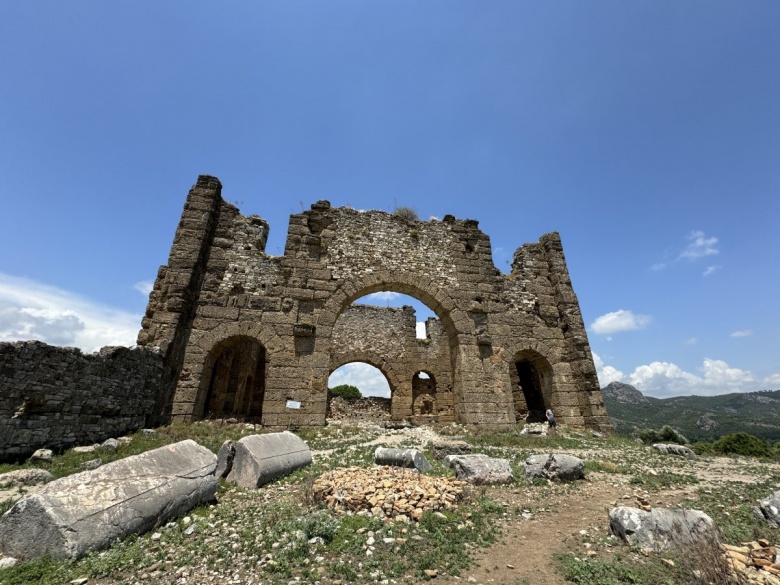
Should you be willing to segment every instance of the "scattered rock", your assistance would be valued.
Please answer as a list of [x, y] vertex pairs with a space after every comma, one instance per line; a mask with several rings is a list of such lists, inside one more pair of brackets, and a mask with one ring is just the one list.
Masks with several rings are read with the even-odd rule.
[[773, 526], [780, 527], [780, 491], [776, 491], [772, 494], [759, 502], [759, 506], [753, 507], [753, 514], [757, 519], [766, 521]]
[[35, 451], [30, 458], [29, 461], [32, 462], [51, 463], [53, 456], [52, 450], [43, 448]]
[[133, 438], [130, 436], [124, 436], [117, 438], [118, 443], [123, 446], [129, 445], [133, 442]]
[[141, 432], [143, 436], [148, 436], [146, 437], [155, 436], [157, 433], [155, 429], [150, 429], [146, 428], [148, 429], [142, 429]]
[[616, 535], [629, 544], [637, 546], [646, 551], [659, 552], [670, 550], [684, 550], [688, 545], [699, 544], [718, 546], [717, 530], [711, 518], [703, 512], [696, 510], [675, 510], [656, 508], [649, 512], [631, 507], [616, 507], [609, 511], [610, 525], [610, 532]]
[[452, 462], [452, 466], [455, 472], [456, 478], [476, 485], [491, 484], [498, 484], [511, 483], [514, 479], [514, 475], [507, 459], [483, 457], [455, 456]]
[[300, 468], [310, 465], [312, 461], [311, 451], [304, 441], [294, 434], [288, 431], [259, 435], [250, 435], [241, 439], [236, 443], [232, 469], [227, 477], [227, 481], [245, 488], [257, 488], [275, 479], [287, 475]]
[[101, 458], [97, 458], [95, 459], [89, 460], [82, 463], [80, 465], [81, 468], [87, 470], [92, 470], [96, 469], [101, 466], [103, 462]]
[[10, 557], [2, 557], [0, 560], [0, 570], [10, 568], [16, 565], [18, 561], [16, 558]]
[[112, 438], [108, 438], [104, 442], [100, 444], [99, 449], [104, 452], [109, 453], [114, 453], [119, 448], [120, 444], [119, 440]]
[[655, 449], [663, 453], [680, 456], [689, 457], [695, 457], [695, 452], [688, 447], [682, 445], [674, 444], [666, 444], [659, 443], [651, 445]]
[[571, 481], [580, 479], [584, 479], [584, 462], [580, 459], [571, 455], [559, 454], [545, 454], [543, 455], [533, 455], [527, 458], [524, 469], [524, 475], [527, 482], [532, 482], [534, 478], [540, 478], [555, 481]]
[[94, 445], [81, 446], [77, 446], [72, 449], [72, 452], [81, 454], [82, 453], [92, 453], [96, 451], [100, 444], [92, 444]]
[[380, 465], [386, 465], [416, 469], [421, 472], [431, 471], [432, 467], [422, 452], [416, 449], [402, 449], [378, 447], [375, 451], [374, 456], [374, 463]]
[[338, 512], [351, 513], [366, 513], [383, 518], [393, 518], [399, 520], [419, 520], [426, 511], [435, 511], [455, 508], [462, 495], [464, 482], [451, 478], [430, 477], [408, 469], [388, 466], [381, 466], [370, 469], [355, 467], [337, 469], [324, 474], [315, 480], [312, 490], [313, 496]]
[[548, 434], [549, 426], [547, 423], [527, 423], [524, 427], [520, 432], [520, 434], [525, 434], [546, 436]]
[[105, 547], [118, 538], [134, 533], [141, 533], [182, 514], [195, 506], [213, 499], [217, 486], [213, 473], [216, 465], [216, 456], [190, 439], [104, 465], [93, 471], [85, 471], [50, 482], [37, 493], [23, 497], [0, 518], [0, 550], [21, 559], [27, 559], [45, 555], [56, 557], [81, 557], [87, 552]]
[[22, 469], [0, 474], [0, 488], [35, 485], [46, 483], [54, 479], [54, 477], [49, 471], [35, 468]]

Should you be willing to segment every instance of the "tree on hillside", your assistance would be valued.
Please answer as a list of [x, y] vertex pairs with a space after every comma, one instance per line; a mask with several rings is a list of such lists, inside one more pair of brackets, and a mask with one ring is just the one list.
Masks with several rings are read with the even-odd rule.
[[361, 398], [362, 396], [361, 392], [356, 386], [347, 384], [342, 384], [328, 390], [329, 394], [333, 397], [338, 396], [347, 399], [354, 399]]

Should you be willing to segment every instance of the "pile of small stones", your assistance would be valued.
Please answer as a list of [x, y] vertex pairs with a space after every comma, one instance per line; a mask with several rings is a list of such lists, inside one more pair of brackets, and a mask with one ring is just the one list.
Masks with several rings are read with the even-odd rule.
[[466, 482], [448, 478], [430, 477], [407, 469], [385, 466], [370, 469], [355, 467], [341, 468], [325, 473], [315, 480], [312, 491], [314, 498], [323, 501], [331, 508], [338, 512], [366, 513], [382, 518], [400, 521], [419, 520], [426, 511], [438, 511], [444, 509], [454, 509], [461, 498]]
[[721, 544], [721, 549], [732, 570], [740, 573], [748, 578], [748, 582], [770, 585], [780, 585], [780, 563], [775, 562], [778, 560], [776, 547], [770, 545], [769, 540], [759, 539], [761, 540], [744, 543], [740, 546]]

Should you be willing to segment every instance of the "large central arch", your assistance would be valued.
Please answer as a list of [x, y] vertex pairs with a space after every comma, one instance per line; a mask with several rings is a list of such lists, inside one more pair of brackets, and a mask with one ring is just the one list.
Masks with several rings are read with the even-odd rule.
[[[317, 336], [315, 351], [325, 353], [331, 356], [338, 354], [338, 349], [331, 346], [333, 330], [340, 315], [356, 300], [366, 295], [378, 292], [394, 292], [411, 296], [420, 300], [436, 313], [443, 326], [449, 348], [450, 362], [445, 377], [452, 380], [452, 410], [456, 414], [463, 411], [464, 398], [458, 383], [458, 372], [462, 354], [469, 351], [464, 342], [471, 342], [473, 354], [479, 355], [475, 342], [474, 323], [456, 305], [454, 301], [446, 291], [434, 286], [429, 277], [421, 274], [382, 271], [378, 273], [346, 281], [337, 289], [324, 305], [321, 317], [316, 326]], [[429, 365], [415, 363], [407, 376], [401, 376], [400, 371], [394, 374], [399, 381], [395, 383], [396, 391], [392, 403], [394, 419], [411, 418], [413, 411], [412, 375], [418, 370], [435, 369]], [[327, 391], [327, 372], [325, 376], [314, 380], [313, 388]], [[376, 366], [367, 360], [361, 360]], [[444, 365], [439, 364], [437, 369]]]

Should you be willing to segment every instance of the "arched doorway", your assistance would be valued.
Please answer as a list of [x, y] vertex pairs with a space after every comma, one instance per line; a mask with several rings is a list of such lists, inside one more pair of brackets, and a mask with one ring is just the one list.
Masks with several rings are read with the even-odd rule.
[[[390, 420], [393, 391], [393, 384], [394, 376], [385, 372], [383, 368], [378, 367], [367, 361], [350, 361], [332, 369], [328, 379], [328, 401], [327, 418], [346, 421], [353, 420], [378, 422]], [[362, 398], [350, 399], [342, 399], [331, 394], [331, 389], [342, 385], [355, 386], [360, 392]]]
[[249, 337], [235, 337], [227, 340], [214, 349], [208, 361], [210, 366], [209, 383], [205, 398], [203, 416], [209, 418], [219, 418], [230, 417], [260, 421], [266, 389], [266, 351], [262, 344]]
[[553, 375], [552, 368], [547, 360], [540, 354], [531, 350], [518, 352], [513, 361], [514, 367], [510, 369], [510, 375], [512, 379], [513, 395], [517, 422], [544, 422], [545, 418], [545, 410], [552, 405], [552, 385]]
[[436, 395], [436, 381], [432, 374], [424, 371], [420, 371], [415, 373], [412, 380], [413, 413], [415, 417], [427, 417], [432, 418], [437, 414]]

